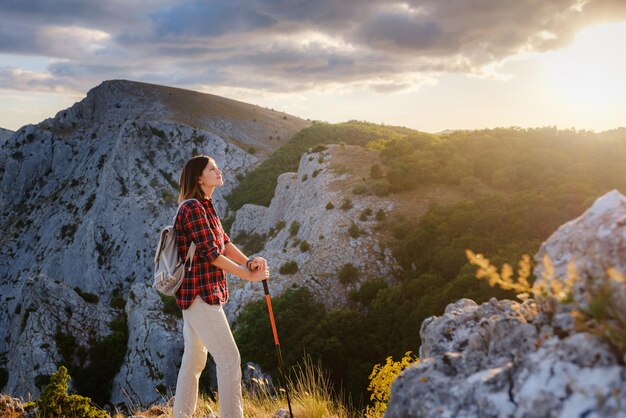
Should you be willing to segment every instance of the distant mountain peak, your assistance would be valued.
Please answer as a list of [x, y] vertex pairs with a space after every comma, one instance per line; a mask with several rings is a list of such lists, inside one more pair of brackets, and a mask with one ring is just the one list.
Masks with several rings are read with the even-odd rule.
[[156, 120], [172, 122], [211, 132], [247, 151], [260, 154], [261, 158], [270, 154], [291, 138], [298, 131], [309, 126], [312, 122], [278, 111], [215, 95], [179, 88], [126, 80], [107, 80], [90, 90], [85, 98], [68, 109], [58, 112], [55, 117], [42, 122], [43, 127], [54, 130], [61, 134], [82, 125], [86, 122], [89, 126], [95, 121], [108, 124], [103, 118], [119, 120]]

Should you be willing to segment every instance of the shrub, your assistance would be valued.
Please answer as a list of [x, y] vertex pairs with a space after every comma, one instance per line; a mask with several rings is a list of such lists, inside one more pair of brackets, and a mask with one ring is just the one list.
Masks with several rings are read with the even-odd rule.
[[285, 263], [280, 267], [279, 272], [280, 274], [284, 274], [288, 275], [297, 273], [298, 271], [298, 266], [296, 262], [292, 260]]
[[377, 221], [381, 221], [385, 219], [385, 213], [383, 209], [379, 209], [376, 213], [375, 218]]
[[328, 202], [325, 207], [327, 211], [328, 210], [332, 210], [335, 207], [333, 203], [332, 202]]
[[38, 417], [43, 418], [70, 417], [93, 418], [107, 418], [110, 416], [106, 412], [99, 409], [93, 405], [90, 398], [84, 397], [76, 394], [68, 395], [68, 381], [71, 379], [66, 368], [62, 365], [50, 378], [50, 382], [45, 388], [40, 398], [36, 403], [38, 407]]
[[353, 221], [348, 229], [348, 232], [349, 236], [356, 239], [357, 238], [364, 233], [363, 232]]
[[177, 202], [177, 195], [174, 194], [169, 192], [166, 190], [162, 190], [162, 198], [165, 203], [171, 205]]
[[111, 308], [118, 309], [124, 309], [126, 304], [126, 300], [120, 295], [118, 294], [114, 294], [111, 299], [109, 305]]
[[166, 135], [164, 131], [157, 128], [151, 126], [150, 129], [151, 133], [156, 136], [162, 139], [165, 139]]
[[99, 159], [98, 164], [98, 168], [101, 169], [103, 168], [107, 158], [107, 156], [106, 154], [102, 154]]
[[306, 174], [305, 173], [302, 177], [302, 180], [300, 181], [304, 182], [308, 179], [308, 175]]
[[[256, 233], [248, 234], [244, 231], [240, 231], [235, 238], [235, 241], [245, 254], [254, 254], [260, 252], [263, 248], [267, 239], [267, 234], [262, 234]], [[270, 236], [274, 234], [273, 228], [270, 228]]]
[[371, 166], [370, 171], [370, 177], [373, 179], [379, 179], [383, 177], [384, 175], [382, 168], [379, 164], [375, 164]]
[[83, 210], [85, 212], [89, 211], [93, 205], [93, 204], [95, 200], [96, 196], [95, 194], [92, 194], [87, 200], [86, 204]]
[[4, 387], [7, 384], [9, 376], [8, 374], [8, 370], [5, 368], [0, 368], [0, 387]]
[[61, 228], [60, 236], [61, 240], [66, 240], [64, 239], [68, 238], [71, 240], [73, 240], [75, 232], [77, 231], [78, 226], [75, 224], [66, 224], [68, 225], [63, 225]]
[[354, 290], [350, 292], [349, 296], [351, 300], [359, 303], [366, 307], [370, 307], [372, 301], [376, 299], [377, 296], [380, 291], [389, 287], [386, 281], [382, 279], [372, 279], [364, 282], [359, 288]]
[[50, 383], [51, 377], [50, 375], [41, 374], [37, 374], [39, 375], [35, 376], [34, 383], [36, 387], [40, 390], [41, 390]]
[[235, 215], [236, 214], [232, 213], [227, 216], [227, 217], [222, 219], [221, 222], [224, 230], [228, 233], [230, 233], [230, 230], [235, 220]]
[[372, 182], [370, 186], [371, 188], [372, 193], [373, 193], [378, 196], [386, 196], [390, 194], [391, 190], [391, 186], [388, 180], [383, 179], [379, 179]]
[[310, 247], [309, 243], [305, 240], [301, 241], [299, 246], [300, 250], [300, 251], [304, 252], [309, 251]]
[[340, 207], [340, 209], [344, 211], [353, 208], [353, 205], [351, 200], [345, 197]]
[[164, 177], [169, 184], [176, 190], [180, 189], [179, 188], [179, 184], [178, 183], [169, 172], [165, 171], [166, 170], [159, 169], [160, 174]]
[[182, 312], [176, 303], [176, 300], [174, 296], [169, 296], [158, 293], [164, 305], [163, 308], [163, 313], [179, 318], [182, 318]]
[[411, 351], [407, 351], [401, 360], [395, 362], [391, 356], [387, 357], [385, 363], [375, 365], [369, 377], [370, 383], [367, 390], [371, 393], [370, 400], [373, 401], [373, 406], [368, 406], [366, 410], [366, 416], [369, 418], [382, 418], [387, 408], [391, 391], [391, 386], [396, 377], [405, 369], [418, 361], [418, 358], [413, 356]]
[[198, 134], [194, 132], [194, 133], [191, 139], [192, 139], [192, 142], [198, 146], [201, 146], [205, 140], [204, 136], [202, 135], [198, 135]]
[[338, 274], [339, 282], [345, 285], [357, 283], [360, 273], [359, 269], [351, 263], [345, 263], [341, 268]]
[[126, 354], [128, 338], [127, 319], [123, 310], [109, 325], [111, 333], [99, 339], [93, 338], [89, 340], [89, 346], [81, 346], [73, 335], [63, 333], [59, 328], [55, 335], [55, 341], [62, 359], [62, 364], [66, 365], [75, 379], [75, 388], [82, 393], [90, 397], [98, 404], [105, 404], [110, 401], [112, 384], [113, 379], [119, 370]]
[[297, 221], [293, 221], [290, 226], [289, 233], [290, 231], [290, 237], [294, 237], [296, 236], [298, 232], [300, 227], [300, 223]]
[[91, 293], [85, 292], [82, 291], [79, 287], [75, 287], [74, 290], [82, 299], [89, 303], [91, 303], [95, 304], [99, 302], [99, 297], [96, 295]]
[[164, 384], [160, 384], [156, 386], [155, 389], [161, 396], [166, 396], [167, 394], [167, 388]]
[[373, 213], [371, 208], [368, 207], [361, 212], [359, 216], [359, 220], [364, 221], [366, 221], [372, 214]]
[[361, 183], [354, 185], [352, 189], [352, 193], [356, 195], [361, 195], [366, 194], [367, 190], [367, 186], [365, 184]]

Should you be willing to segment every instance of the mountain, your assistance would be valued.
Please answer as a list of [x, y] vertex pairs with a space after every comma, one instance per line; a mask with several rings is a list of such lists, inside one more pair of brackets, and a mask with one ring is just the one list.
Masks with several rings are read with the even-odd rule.
[[197, 153], [212, 155], [225, 170], [226, 183], [215, 194], [219, 212], [226, 213], [225, 195], [236, 186], [240, 177], [310, 123], [294, 116], [216, 96], [172, 88], [121, 80], [107, 81], [88, 92], [86, 98], [37, 125], [26, 125], [7, 138], [0, 152], [0, 222], [2, 233], [0, 249], [0, 372], [2, 390], [17, 396], [35, 396], [61, 362], [83, 371], [73, 382], [82, 390], [102, 393], [97, 401], [106, 403], [111, 389], [117, 402], [129, 401], [122, 392], [131, 377], [117, 373], [121, 364], [129, 361], [126, 345], [141, 340], [142, 351], [132, 353], [140, 367], [131, 373], [147, 387], [151, 399], [132, 397], [132, 401], [150, 401], [159, 396], [154, 386], [173, 386], [183, 341], [179, 321], [164, 312], [164, 303], [150, 288], [152, 259], [159, 229], [170, 221], [176, 205], [178, 175], [185, 160]]
[[[423, 342], [415, 327], [456, 300], [470, 298], [478, 303], [516, 295], [478, 282], [463, 253], [468, 248], [488, 254], [499, 263], [516, 261], [521, 254], [534, 252], [559, 225], [582, 212], [596, 197], [612, 189], [626, 190], [626, 129], [598, 133], [550, 128], [456, 131], [440, 135], [355, 121], [337, 124], [311, 123], [282, 113], [210, 95], [127, 81], [110, 81], [94, 89], [82, 101], [39, 124], [25, 126], [9, 137], [0, 151], [0, 241], [0, 389], [15, 396], [36, 395], [61, 363], [68, 367], [75, 390], [101, 404], [147, 405], [172, 392], [182, 352], [181, 314], [171, 298], [161, 297], [150, 288], [153, 252], [159, 230], [174, 214], [178, 174], [184, 161], [196, 152], [212, 155], [225, 170], [226, 185], [215, 192], [216, 203], [233, 239], [248, 255], [261, 254], [269, 260], [272, 275], [270, 285], [288, 368], [296, 363], [304, 352], [313, 356], [354, 399], [365, 398], [371, 368], [389, 356], [417, 350]], [[269, 321], [260, 286], [230, 277], [231, 302], [225, 307], [230, 320], [237, 319], [235, 330], [243, 359], [258, 362], [265, 372], [276, 373]]]

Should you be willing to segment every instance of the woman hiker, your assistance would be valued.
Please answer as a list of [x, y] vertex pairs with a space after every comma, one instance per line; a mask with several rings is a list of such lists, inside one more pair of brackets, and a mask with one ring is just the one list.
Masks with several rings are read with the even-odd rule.
[[240, 355], [222, 307], [228, 301], [228, 291], [225, 275], [229, 273], [250, 281], [261, 281], [269, 278], [268, 262], [260, 256], [250, 260], [232, 243], [223, 229], [213, 204], [212, 195], [215, 188], [223, 185], [222, 172], [211, 157], [200, 155], [187, 161], [181, 173], [179, 203], [191, 199], [183, 203], [176, 218], [175, 228], [179, 253], [183, 260], [192, 241], [196, 244], [196, 252], [190, 268], [186, 267], [182, 285], [176, 293], [176, 303], [182, 310], [183, 318], [184, 352], [177, 382], [173, 418], [191, 418], [196, 408], [199, 378], [205, 366], [208, 351], [215, 361], [217, 370], [218, 392], [221, 418], [243, 418]]

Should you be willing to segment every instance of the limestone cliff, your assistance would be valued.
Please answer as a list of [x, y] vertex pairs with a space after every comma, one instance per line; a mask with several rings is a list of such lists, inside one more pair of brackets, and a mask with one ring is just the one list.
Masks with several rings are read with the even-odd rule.
[[[337, 186], [351, 174], [337, 172], [332, 166], [340, 153], [346, 155], [357, 151], [357, 147], [330, 145], [325, 151], [305, 153], [301, 158], [297, 173], [283, 173], [279, 178], [275, 196], [268, 208], [252, 205], [244, 205], [238, 212], [231, 231], [231, 236], [258, 234], [267, 237], [263, 248], [258, 254], [266, 258], [271, 266], [271, 288], [273, 294], [278, 294], [290, 286], [295, 285], [308, 287], [327, 307], [334, 308], [345, 306], [348, 299], [348, 291], [358, 286], [364, 281], [371, 278], [391, 279], [398, 263], [392, 258], [391, 250], [380, 245], [380, 235], [374, 215], [379, 209], [386, 213], [396, 205], [393, 199], [374, 196], [355, 195]], [[227, 309], [229, 316], [234, 317], [239, 309], [249, 301], [258, 298], [262, 289], [255, 283], [233, 281], [232, 300]], [[352, 263], [359, 271], [358, 276], [344, 285], [338, 280], [339, 272], [346, 263]], [[280, 274], [280, 266], [294, 260], [299, 267], [295, 274]], [[303, 251], [301, 247], [302, 242], [308, 243], [309, 250]], [[370, 215], [360, 219], [360, 214], [369, 209]], [[350, 204], [340, 208], [346, 199]], [[354, 228], [358, 228], [359, 233], [354, 233]], [[353, 233], [348, 232], [352, 226]]]
[[176, 362], [182, 349], [178, 320], [163, 313], [163, 301], [147, 287], [151, 282], [153, 253], [159, 231], [175, 213], [178, 176], [183, 163], [195, 153], [212, 155], [225, 171], [225, 185], [215, 193], [218, 210], [223, 214], [227, 211], [224, 197], [237, 185], [237, 175], [244, 173], [309, 123], [289, 115], [231, 100], [184, 90], [120, 80], [105, 82], [90, 91], [85, 99], [39, 124], [25, 126], [4, 140], [0, 153], [0, 222], [2, 234], [0, 249], [0, 366], [9, 375], [2, 391], [20, 397], [37, 396], [39, 392], [35, 377], [40, 376], [39, 382], [56, 370], [63, 353], [57, 345], [59, 331], [71, 336], [83, 348], [111, 332], [111, 324], [119, 313], [119, 297], [125, 300], [128, 323], [128, 345], [122, 369], [113, 384], [113, 402], [134, 402], [149, 403], [159, 398], [156, 386], [174, 386]]

